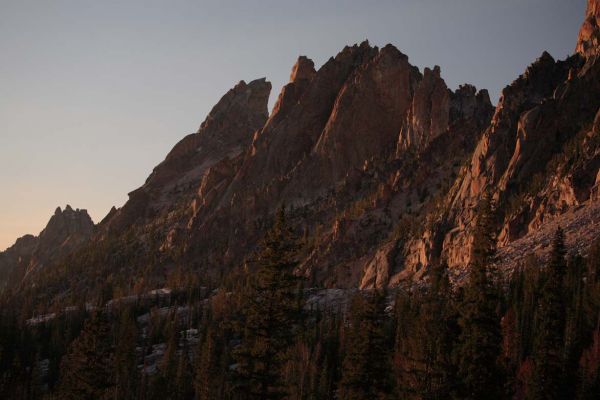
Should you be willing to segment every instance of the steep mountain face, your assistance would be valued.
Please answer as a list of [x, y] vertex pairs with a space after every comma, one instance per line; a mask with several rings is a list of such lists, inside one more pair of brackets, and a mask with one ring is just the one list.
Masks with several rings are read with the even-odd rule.
[[38, 236], [28, 235], [19, 238], [16, 243], [5, 251], [0, 253], [0, 280], [4, 283], [10, 282], [12, 284], [18, 283], [22, 279], [70, 253], [84, 244], [92, 237], [95, 228], [92, 220], [86, 210], [73, 209], [68, 204], [65, 209], [57, 208], [54, 215], [50, 219], [44, 230]]
[[[191, 243], [201, 243], [200, 248], [210, 247], [208, 242], [220, 237], [228, 243], [227, 256], [235, 260], [249, 250], [261, 235], [260, 220], [266, 220], [283, 203], [297, 207], [311, 208], [349, 174], [362, 167], [365, 161], [371, 158], [385, 159], [394, 147], [401, 120], [411, 98], [413, 82], [419, 78], [418, 71], [409, 65], [407, 58], [390, 45], [380, 51], [366, 43], [346, 48], [317, 71], [313, 70], [311, 61], [301, 57], [293, 70], [291, 82], [284, 87], [273, 113], [263, 128], [256, 133], [253, 142], [238, 171], [230, 177], [231, 182], [211, 204], [204, 198], [199, 199], [205, 206], [196, 211], [190, 224], [192, 235]], [[297, 71], [306, 71], [299, 76]]]
[[186, 136], [173, 148], [162, 163], [157, 166], [142, 187], [129, 194], [130, 198], [126, 205], [107, 220], [102, 226], [120, 232], [134, 224], [145, 223], [154, 218], [164, 217], [165, 212], [172, 211], [182, 204], [186, 207], [197, 188], [201, 178], [212, 166], [239, 157], [247, 148], [251, 142], [254, 131], [263, 126], [268, 116], [267, 106], [271, 85], [262, 78], [246, 84], [243, 80], [227, 93], [223, 97], [214, 107], [196, 133]]
[[[128, 248], [127, 267], [107, 272], [125, 291], [142, 281], [149, 286], [164, 284], [168, 272], [181, 268], [196, 272], [210, 283], [218, 282], [226, 271], [246, 263], [279, 207], [286, 206], [293, 229], [302, 237], [298, 271], [313, 285], [366, 288], [398, 285], [426, 277], [430, 266], [444, 261], [459, 278], [469, 263], [475, 209], [484, 195], [493, 196], [498, 208], [498, 240], [503, 268], [512, 268], [532, 249], [544, 256], [550, 226], [564, 225], [570, 244], [582, 236], [589, 242], [600, 234], [594, 214], [600, 194], [600, 62], [598, 58], [598, 0], [590, 0], [575, 54], [562, 62], [545, 53], [505, 90], [495, 110], [487, 92], [466, 84], [453, 91], [446, 86], [439, 66], [421, 72], [409, 63], [408, 57], [391, 45], [379, 49], [366, 42], [343, 49], [317, 70], [310, 59], [300, 56], [270, 115], [266, 108], [271, 85], [263, 79], [237, 85], [218, 102], [197, 132], [182, 139], [122, 208], [113, 210], [97, 227], [97, 231], [79, 251], [94, 252], [94, 257], [82, 257], [85, 268], [98, 274], [97, 260], [115, 260], [107, 254], [120, 248]], [[29, 265], [33, 253], [46, 264], [56, 257], [44, 256], [40, 238], [25, 237], [2, 256], [4, 265]], [[24, 274], [23, 287], [36, 283], [36, 273]], [[56, 242], [48, 242], [48, 248], [57, 249]]]
[[[491, 192], [499, 203], [512, 194], [509, 185], [518, 186], [517, 191], [532, 177], [536, 167], [543, 168], [555, 149], [550, 145], [544, 146], [545, 139], [554, 140], [554, 132], [546, 132], [543, 126], [535, 124], [542, 121], [532, 122], [531, 117], [536, 115], [543, 108], [546, 101], [552, 98], [552, 94], [557, 85], [567, 79], [568, 66], [554, 61], [546, 52], [516, 81], [504, 90], [490, 127], [486, 130], [474, 153], [468, 166], [454, 188], [454, 193], [449, 193], [448, 221], [445, 225], [451, 229], [444, 237], [443, 252], [450, 267], [468, 265], [471, 239], [469, 231], [474, 215], [474, 209], [485, 192]], [[531, 138], [527, 143], [539, 144], [537, 155], [532, 148], [525, 155], [523, 145], [526, 138]], [[532, 137], [535, 131], [539, 135]]]
[[[529, 235], [533, 235], [547, 223], [559, 225], [562, 216], [572, 213], [574, 208], [595, 207], [596, 176], [600, 167], [597, 124], [600, 101], [600, 67], [597, 60], [596, 21], [599, 2], [590, 1], [587, 18], [580, 34], [577, 54], [564, 61], [556, 61], [546, 52], [518, 79], [504, 90], [490, 125], [485, 131], [469, 162], [445, 198], [443, 206], [428, 218], [436, 222], [419, 238], [413, 238], [406, 249], [405, 275], [417, 275], [421, 267], [442, 259], [460, 275], [469, 262], [474, 210], [484, 193], [488, 193], [496, 200], [502, 220], [498, 227], [499, 247], [508, 246], [501, 254], [509, 254], [512, 243]], [[566, 223], [568, 237], [574, 242], [583, 238], [594, 240], [600, 233], [590, 218], [589, 223], [592, 228], [584, 236], [586, 222], [584, 218], [575, 225]], [[511, 253], [512, 268], [519, 260]], [[527, 242], [534, 247], [539, 244], [525, 239], [520, 242]], [[544, 248], [539, 247], [539, 255], [543, 256]]]
[[[447, 89], [438, 68], [426, 71], [424, 76], [408, 62], [408, 58], [391, 45], [378, 50], [365, 43], [348, 47], [317, 71], [312, 70], [313, 63], [302, 57], [293, 70], [291, 81], [283, 90], [271, 116], [263, 129], [258, 132], [238, 171], [227, 166], [220, 166], [205, 176], [194, 211], [186, 244], [207, 265], [232, 264], [239, 263], [262, 235], [264, 224], [281, 204], [293, 207], [291, 218], [307, 239], [302, 272], [316, 281], [336, 285], [357, 284], [357, 260], [367, 256], [376, 242], [391, 233], [397, 219], [407, 208], [411, 195], [423, 187], [449, 177], [453, 167], [447, 167], [468, 154], [482, 128], [490, 120], [492, 108], [486, 91], [478, 93], [472, 86], [461, 87], [455, 94]], [[411, 135], [415, 142], [400, 149], [399, 134], [410, 127], [415, 126]], [[457, 151], [435, 166], [426, 165], [435, 154], [442, 160], [441, 152], [450, 147]], [[210, 180], [219, 182], [220, 193], [206, 190]], [[413, 171], [399, 171], [400, 166], [432, 173], [421, 177]], [[440, 150], [422, 157], [437, 139]], [[296, 77], [299, 70], [306, 70], [300, 83]], [[354, 216], [356, 207], [363, 208], [364, 215]], [[439, 94], [447, 99], [444, 105], [438, 106]], [[434, 104], [434, 111], [423, 109], [425, 103]], [[396, 202], [391, 208], [387, 205], [394, 197]], [[431, 200], [428, 194], [421, 202]]]

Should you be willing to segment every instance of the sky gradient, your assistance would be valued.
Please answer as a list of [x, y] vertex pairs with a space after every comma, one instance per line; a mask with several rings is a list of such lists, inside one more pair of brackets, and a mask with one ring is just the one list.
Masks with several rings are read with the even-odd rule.
[[270, 106], [286, 81], [298, 55], [308, 55], [318, 67], [346, 45], [368, 40], [374, 45], [394, 44], [419, 68], [441, 65], [443, 77], [451, 89], [467, 82], [489, 90], [495, 102], [502, 88], [511, 82], [546, 49], [557, 59], [572, 54], [585, 9], [586, 0], [433, 0], [323, 1], [308, 0], [178, 1], [0, 0], [0, 251], [26, 233], [38, 234], [58, 205], [87, 209], [96, 223], [114, 206], [123, 206], [129, 192], [138, 187], [178, 140], [195, 130], [222, 95], [239, 81], [265, 77], [273, 83]]

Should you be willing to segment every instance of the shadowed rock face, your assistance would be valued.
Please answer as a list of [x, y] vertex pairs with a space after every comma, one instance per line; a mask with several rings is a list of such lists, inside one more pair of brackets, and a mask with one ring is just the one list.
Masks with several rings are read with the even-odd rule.
[[[182, 214], [187, 215], [202, 178], [211, 167], [234, 160], [246, 151], [251, 142], [254, 131], [263, 126], [268, 116], [267, 103], [272, 85], [263, 78], [246, 84], [242, 81], [224, 95], [211, 111], [196, 133], [186, 136], [172, 149], [163, 162], [156, 167], [143, 186], [131, 193], [129, 201], [120, 209], [113, 208], [100, 224], [93, 239], [100, 241], [109, 236], [118, 237], [126, 232], [147, 233], [148, 226], [158, 225], [167, 232], [176, 231], [182, 222]], [[63, 212], [59, 207], [39, 237], [28, 236], [18, 240], [14, 246], [0, 255], [0, 280], [5, 281], [10, 277], [17, 282], [42, 267], [87, 244], [94, 233], [94, 225], [85, 210], [73, 210], [68, 205]]]
[[157, 166], [142, 187], [129, 194], [130, 198], [122, 209], [106, 222], [105, 226], [111, 229], [122, 230], [137, 222], [154, 218], [166, 212], [171, 211], [183, 202], [189, 202], [197, 190], [202, 177], [211, 167], [229, 159], [234, 159], [246, 151], [256, 130], [263, 126], [268, 116], [267, 104], [272, 85], [263, 78], [246, 84], [243, 80], [227, 92], [213, 108], [196, 133], [186, 136], [173, 148], [162, 163]]
[[28, 235], [19, 238], [12, 247], [8, 248], [5, 252], [0, 253], [0, 280], [4, 282], [8, 281], [17, 282], [25, 276], [71, 253], [89, 240], [94, 232], [94, 224], [86, 210], [73, 209], [68, 204], [65, 209], [57, 208], [54, 215], [50, 219], [44, 230], [38, 236]]

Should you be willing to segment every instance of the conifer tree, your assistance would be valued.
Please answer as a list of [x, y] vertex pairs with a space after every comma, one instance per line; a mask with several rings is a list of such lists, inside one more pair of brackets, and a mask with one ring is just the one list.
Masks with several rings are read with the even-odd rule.
[[518, 360], [522, 361], [531, 356], [536, 308], [537, 309], [540, 286], [540, 273], [538, 260], [532, 256], [527, 259], [524, 266], [517, 269], [513, 275], [512, 280], [512, 291], [509, 295], [509, 307], [511, 307], [515, 314], [518, 342]]
[[457, 320], [451, 288], [447, 273], [447, 265], [441, 264], [432, 267], [429, 276], [429, 286], [425, 292], [418, 291], [410, 297], [405, 298], [403, 302], [397, 301], [396, 305], [399, 316], [397, 323], [396, 362], [399, 393], [401, 398], [434, 399], [445, 399], [455, 383], [455, 367], [452, 355], [455, 341], [458, 334]]
[[41, 368], [39, 355], [36, 355], [32, 368], [30, 382], [30, 386], [28, 396], [29, 399], [37, 399], [42, 398], [44, 386], [43, 381], [43, 376]]
[[59, 385], [60, 398], [67, 400], [88, 400], [107, 399], [112, 397], [114, 384], [113, 366], [114, 354], [112, 346], [110, 323], [101, 312], [97, 312], [86, 322], [83, 330], [70, 346], [67, 355], [63, 358], [60, 369], [61, 373]]
[[537, 259], [529, 257], [524, 265], [518, 267], [511, 275], [507, 296], [507, 310], [501, 319], [502, 337], [502, 344], [501, 367], [506, 377], [504, 394], [508, 397], [516, 396], [521, 399], [525, 390], [530, 381], [528, 374], [531, 369], [530, 355], [531, 351], [531, 340], [535, 310], [537, 305], [538, 281], [539, 271]]
[[301, 317], [302, 301], [297, 300], [303, 295], [299, 289], [299, 280], [293, 273], [296, 266], [296, 239], [287, 223], [283, 209], [278, 212], [275, 223], [262, 242], [255, 261], [257, 270], [250, 280], [250, 287], [245, 297], [242, 312], [244, 323], [240, 346], [234, 351], [236, 366], [234, 377], [236, 398], [243, 399], [256, 399], [267, 400], [284, 398], [286, 394], [282, 368], [288, 357], [288, 351], [294, 339], [294, 331]]
[[118, 332], [115, 356], [115, 381], [116, 386], [115, 391], [115, 399], [122, 400], [135, 399], [138, 385], [139, 385], [139, 379], [137, 367], [136, 344], [138, 333], [135, 321], [130, 313], [127, 309], [122, 314]]
[[159, 400], [168, 399], [175, 399], [177, 391], [176, 383], [177, 379], [178, 356], [177, 352], [178, 348], [178, 335], [175, 317], [169, 324], [167, 328], [167, 339], [166, 348], [159, 366], [159, 373], [155, 376], [151, 386], [152, 389], [151, 398]]
[[480, 203], [474, 232], [474, 239], [471, 256], [470, 269], [468, 280], [464, 287], [460, 310], [459, 326], [461, 330], [459, 338], [458, 357], [458, 371], [461, 386], [458, 397], [462, 399], [493, 399], [500, 398], [503, 384], [497, 362], [501, 352], [501, 328], [497, 309], [499, 301], [492, 277], [491, 268], [495, 251], [495, 233], [494, 210], [490, 198], [486, 196]]
[[512, 398], [516, 390], [517, 386], [516, 377], [518, 369], [520, 365], [519, 350], [520, 338], [518, 332], [516, 316], [513, 309], [510, 307], [501, 319], [502, 343], [501, 366], [506, 377], [504, 392], [505, 396]]
[[325, 317], [326, 322], [324, 336], [322, 343], [323, 348], [320, 372], [318, 376], [318, 394], [317, 398], [324, 399], [334, 398], [335, 392], [337, 389], [337, 384], [340, 378], [341, 370], [340, 337], [341, 318], [337, 318], [336, 314], [332, 313]]
[[447, 268], [445, 264], [432, 267], [429, 291], [427, 291], [420, 315], [422, 338], [424, 342], [425, 354], [425, 383], [422, 394], [424, 399], [446, 399], [453, 387], [456, 378], [455, 367], [452, 357], [453, 345], [457, 338], [458, 333], [457, 318], [454, 311], [451, 288], [447, 273]]
[[[411, 399], [418, 395], [422, 387], [422, 379], [420, 354], [421, 344], [415, 344], [414, 341], [419, 335], [415, 333], [415, 328], [419, 319], [420, 311], [419, 307], [421, 303], [419, 295], [412, 292], [407, 292], [403, 290], [398, 290], [395, 301], [395, 329], [394, 362], [394, 371], [396, 376], [396, 380], [397, 397], [404, 399]], [[416, 356], [415, 357], [415, 353], [420, 353]]]
[[341, 398], [350, 400], [391, 399], [393, 392], [393, 381], [391, 377], [391, 347], [385, 329], [387, 320], [385, 312], [385, 294], [377, 291], [373, 293], [358, 294], [353, 298], [350, 319], [350, 323], [346, 345], [339, 393]]
[[564, 356], [565, 312], [566, 308], [564, 296], [564, 283], [566, 272], [564, 233], [559, 227], [554, 236], [550, 260], [543, 281], [536, 318], [536, 333], [534, 341], [533, 357], [534, 367], [532, 383], [527, 397], [531, 400], [562, 399], [565, 395], [563, 386], [564, 368]]
[[223, 361], [224, 349], [221, 333], [215, 329], [217, 328], [210, 326], [206, 334], [206, 338], [200, 350], [194, 385], [196, 396], [198, 400], [218, 400], [223, 398], [224, 380], [223, 372], [225, 368]]
[[173, 398], [176, 400], [184, 400], [191, 399], [193, 396], [192, 374], [191, 373], [192, 370], [187, 350], [187, 346], [185, 346], [180, 354], [179, 353], [176, 374], [176, 378], [174, 383], [175, 387], [175, 392]]
[[563, 360], [565, 373], [563, 382], [565, 389], [564, 395], [573, 398], [575, 397], [577, 385], [579, 360], [584, 349], [589, 332], [593, 331], [593, 326], [586, 326], [589, 321], [586, 317], [586, 288], [585, 284], [590, 281], [585, 275], [585, 263], [583, 258], [579, 255], [570, 256], [567, 265], [567, 269], [564, 283], [563, 296], [565, 304], [565, 326]]
[[600, 319], [599, 324], [594, 333], [590, 347], [584, 351], [581, 357], [579, 370], [580, 380], [577, 398], [581, 400], [588, 400], [597, 399], [600, 392]]

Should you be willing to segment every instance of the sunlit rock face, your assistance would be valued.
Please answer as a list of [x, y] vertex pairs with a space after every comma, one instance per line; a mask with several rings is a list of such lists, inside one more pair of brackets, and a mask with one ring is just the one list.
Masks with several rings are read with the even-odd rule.
[[580, 30], [577, 44], [576, 51], [586, 56], [593, 56], [598, 55], [600, 47], [600, 0], [588, 0], [588, 3], [585, 20]]

